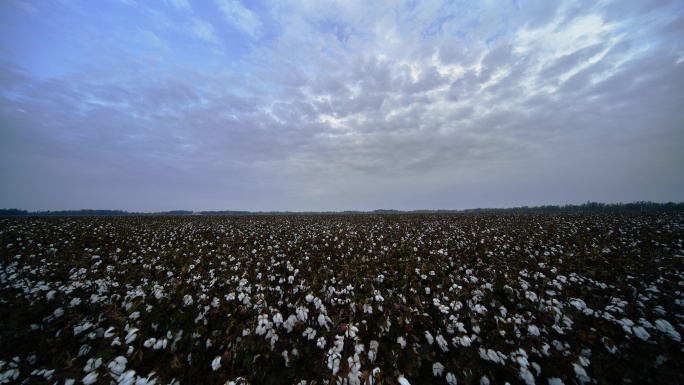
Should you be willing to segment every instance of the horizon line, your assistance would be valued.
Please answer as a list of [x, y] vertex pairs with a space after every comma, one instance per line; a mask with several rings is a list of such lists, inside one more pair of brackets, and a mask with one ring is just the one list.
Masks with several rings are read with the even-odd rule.
[[[645, 204], [648, 211], [658, 208], [664, 208], [677, 210], [684, 210], [684, 202], [666, 202], [636, 201], [628, 203], [609, 203], [588, 201], [581, 204], [566, 204], [502, 207], [483, 207], [460, 209], [399, 209], [385, 208], [369, 210], [315, 210], [301, 211], [279, 210], [254, 211], [250, 210], [185, 210], [179, 209], [159, 211], [131, 211], [119, 209], [77, 209], [55, 210], [38, 210], [30, 211], [18, 208], [0, 209], [0, 217], [4, 214], [28, 216], [35, 215], [55, 215], [73, 213], [86, 214], [90, 212], [101, 212], [105, 215], [114, 215], [118, 213], [125, 215], [211, 215], [298, 214], [349, 214], [416, 213], [453, 213], [479, 211], [571, 211], [578, 208], [582, 211], [634, 211], [638, 207], [642, 212]], [[93, 213], [94, 217], [99, 214]]]

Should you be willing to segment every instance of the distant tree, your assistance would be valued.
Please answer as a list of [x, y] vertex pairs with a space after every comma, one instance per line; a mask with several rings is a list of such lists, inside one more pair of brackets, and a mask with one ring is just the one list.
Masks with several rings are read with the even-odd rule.
[[28, 215], [28, 211], [14, 208], [10, 208], [12, 209], [0, 209], [0, 216], [24, 216]]

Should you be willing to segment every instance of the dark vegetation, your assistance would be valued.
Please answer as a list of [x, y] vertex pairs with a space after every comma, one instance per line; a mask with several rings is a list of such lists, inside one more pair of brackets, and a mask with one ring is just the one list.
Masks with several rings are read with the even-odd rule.
[[610, 204], [594, 202], [589, 202], [578, 205], [567, 204], [561, 205], [524, 206], [509, 208], [482, 208], [459, 210], [419, 210], [407, 211], [388, 209], [380, 209], [368, 212], [350, 210], [339, 212], [296, 212], [281, 211], [257, 212], [228, 210], [195, 212], [186, 210], [176, 210], [150, 213], [142, 212], [131, 212], [120, 210], [97, 210], [87, 209], [79, 210], [35, 211], [31, 212], [15, 208], [9, 209], [0, 209], [0, 216], [157, 216], [190, 215], [291, 215], [295, 214], [306, 215], [333, 214], [427, 214], [454, 213], [545, 212], [667, 212], [684, 211], [684, 202], [676, 203], [672, 202], [662, 203], [656, 203], [648, 201], [639, 201], [631, 203], [614, 203]]

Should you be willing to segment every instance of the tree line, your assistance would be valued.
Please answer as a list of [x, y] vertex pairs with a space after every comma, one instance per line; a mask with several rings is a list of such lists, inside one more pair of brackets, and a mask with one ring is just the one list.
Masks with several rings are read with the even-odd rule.
[[684, 211], [684, 202], [676, 203], [672, 202], [662, 203], [657, 203], [649, 201], [638, 201], [630, 203], [604, 203], [588, 201], [582, 204], [550, 205], [534, 206], [525, 206], [509, 208], [480, 208], [463, 210], [463, 212], [638, 212], [642, 211], [647, 212], [661, 212]]
[[539, 212], [661, 212], [684, 211], [684, 202], [676, 203], [672, 202], [662, 203], [647, 201], [638, 201], [630, 203], [602, 203], [589, 201], [582, 204], [550, 205], [534, 206], [525, 206], [506, 208], [480, 208], [460, 210], [414, 210], [406, 211], [390, 209], [381, 209], [370, 211], [359, 211], [349, 210], [345, 211], [305, 212], [275, 211], [261, 211], [257, 212], [228, 210], [195, 212], [186, 210], [175, 210], [159, 212], [131, 212], [120, 210], [102, 210], [84, 209], [80, 210], [38, 211], [30, 212], [26, 210], [13, 208], [7, 209], [0, 209], [0, 216], [175, 216], [198, 215], [282, 215], [305, 214], [397, 214], [408, 213], [415, 214], [426, 213], [430, 214], [451, 213], [488, 213]]
[[9, 209], [0, 209], [0, 216], [142, 216], [165, 215], [189, 215], [194, 213], [192, 211], [180, 210], [176, 210], [152, 213], [136, 212], [129, 212], [121, 210], [86, 209], [78, 210], [66, 210], [50, 211], [52, 210], [36, 211], [30, 212], [26, 210], [13, 208]]

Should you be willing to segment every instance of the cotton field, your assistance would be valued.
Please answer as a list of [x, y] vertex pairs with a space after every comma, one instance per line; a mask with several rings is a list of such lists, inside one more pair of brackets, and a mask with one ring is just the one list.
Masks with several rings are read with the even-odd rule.
[[0, 383], [91, 384], [499, 384], [684, 383], [684, 213], [584, 214], [323, 215], [212, 217], [44, 217], [0, 218]]

